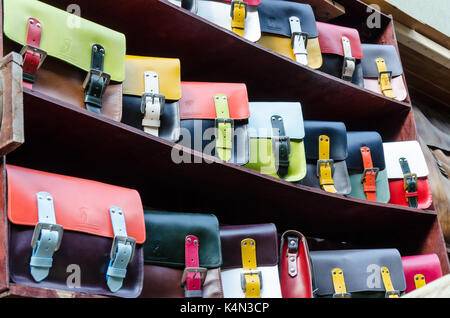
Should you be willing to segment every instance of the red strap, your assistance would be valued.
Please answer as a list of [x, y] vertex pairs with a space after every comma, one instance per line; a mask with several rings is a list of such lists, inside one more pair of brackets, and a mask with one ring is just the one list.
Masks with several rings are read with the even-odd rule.
[[[199, 241], [197, 237], [193, 235], [187, 235], [185, 241], [185, 261], [186, 267], [199, 267], [200, 262], [199, 261]], [[187, 274], [186, 285], [186, 291], [201, 290], [201, 273], [195, 273], [191, 272]]]
[[[40, 23], [37, 19], [33, 18], [29, 18], [27, 24], [28, 24], [27, 33], [26, 44], [33, 47], [39, 48], [40, 46], [42, 28]], [[25, 53], [23, 61], [23, 72], [30, 74], [35, 75], [41, 58], [40, 54], [30, 49], [28, 49]]]
[[[376, 173], [373, 171], [369, 171], [365, 172], [365, 177], [363, 181], [363, 189], [366, 195], [367, 200], [370, 201], [376, 201], [376, 183], [375, 185], [376, 177]], [[360, 150], [362, 157], [364, 168], [364, 170], [373, 168], [373, 164], [371, 154], [370, 148], [366, 147], [361, 147]]]
[[418, 193], [416, 192], [412, 192], [410, 193], [405, 193], [405, 195], [407, 198], [412, 197], [417, 197], [418, 195]]

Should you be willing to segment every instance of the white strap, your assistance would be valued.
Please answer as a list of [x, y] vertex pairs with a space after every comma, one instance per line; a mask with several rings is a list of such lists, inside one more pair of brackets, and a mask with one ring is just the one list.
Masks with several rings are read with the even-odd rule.
[[344, 59], [342, 75], [342, 79], [346, 80], [347, 81], [352, 81], [353, 76], [356, 66], [356, 60], [353, 56], [352, 54], [352, 50], [350, 41], [347, 37], [343, 36], [342, 38], [342, 42], [344, 54]]
[[[156, 96], [144, 96], [145, 100], [142, 102], [145, 103], [144, 116], [142, 123], [143, 128], [145, 132], [155, 136], [159, 135], [160, 120], [162, 107], [161, 99]], [[159, 95], [159, 77], [157, 73], [152, 71], [144, 71], [145, 89], [145, 93]]]
[[304, 65], [308, 65], [308, 55], [306, 47], [307, 39], [306, 35], [302, 35], [302, 31], [300, 18], [293, 16], [289, 18], [289, 20], [291, 31], [291, 45], [294, 54], [296, 58], [296, 61]]

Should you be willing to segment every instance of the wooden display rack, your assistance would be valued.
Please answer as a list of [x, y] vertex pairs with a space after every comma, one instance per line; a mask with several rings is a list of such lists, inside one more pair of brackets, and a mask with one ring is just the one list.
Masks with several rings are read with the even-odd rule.
[[[133, 128], [30, 90], [24, 89], [22, 95], [20, 59], [16, 60], [10, 55], [4, 60], [2, 69], [3, 87], [3, 117], [0, 135], [0, 154], [4, 156], [0, 166], [0, 295], [7, 296], [48, 297], [80, 297], [93, 296], [16, 285], [9, 280], [8, 263], [8, 230], [5, 162], [29, 168], [94, 180], [138, 190], [145, 206], [164, 210], [214, 213], [222, 224], [275, 223], [279, 232], [289, 229], [299, 230], [307, 236], [347, 242], [360, 248], [396, 248], [404, 255], [436, 253], [441, 261], [443, 274], [450, 273], [450, 268], [442, 233], [436, 212], [432, 210], [422, 210], [349, 198], [315, 189], [290, 183], [181, 147]], [[398, 102], [297, 63], [257, 44], [252, 43], [193, 14], [164, 1], [152, 0], [116, 0], [113, 5], [109, 0], [44, 0], [50, 4], [65, 10], [71, 2], [80, 5], [82, 17], [124, 33], [127, 39], [127, 54], [181, 58], [182, 81], [246, 82], [250, 101], [301, 101], [305, 119], [343, 121], [349, 130], [377, 130], [385, 141], [416, 140], [417, 136], [410, 101]], [[347, 14], [327, 22], [359, 28], [363, 42], [390, 44], [397, 46], [392, 18], [381, 14], [381, 29], [367, 29], [365, 22], [369, 14], [366, 5], [356, 0], [340, 0]], [[175, 164], [172, 159], [172, 152], [181, 150], [191, 158], [192, 163]]]

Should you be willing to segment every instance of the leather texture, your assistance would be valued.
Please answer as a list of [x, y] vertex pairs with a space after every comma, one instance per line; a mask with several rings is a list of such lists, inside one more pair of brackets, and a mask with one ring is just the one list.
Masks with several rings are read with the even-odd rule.
[[[323, 72], [338, 78], [341, 78], [342, 74], [342, 70], [344, 63], [344, 57], [334, 54], [322, 53], [322, 57], [323, 61], [322, 66], [318, 69]], [[363, 76], [362, 65], [360, 60], [356, 60], [356, 64], [354, 73], [351, 82], [356, 85], [360, 87], [365, 87], [365, 83], [366, 81]], [[377, 84], [378, 86], [378, 81]], [[380, 92], [381, 94], [381, 89]]]
[[17, 225], [35, 226], [38, 221], [38, 211], [36, 201], [36, 193], [44, 191], [53, 195], [56, 220], [57, 224], [62, 225], [66, 231], [72, 231], [110, 238], [115, 238], [108, 209], [112, 206], [119, 206], [124, 212], [128, 236], [135, 238], [138, 244], [144, 243], [146, 238], [144, 218], [142, 204], [139, 193], [135, 190], [115, 186], [93, 181], [34, 170], [11, 165], [7, 165], [8, 191], [8, 220]]
[[[345, 161], [341, 160], [342, 161], [335, 161], [333, 166], [332, 173], [332, 177], [334, 181], [334, 186], [338, 194], [347, 195], [351, 193], [352, 189], [351, 181]], [[307, 171], [306, 175], [303, 179], [298, 182], [298, 184], [315, 188], [321, 189], [319, 179], [317, 176], [317, 161], [307, 160]]]
[[[177, 142], [180, 138], [180, 119], [179, 102], [174, 102], [172, 103], [165, 103], [163, 112], [160, 118], [161, 122], [161, 126], [159, 127], [158, 136], [163, 139], [173, 142]], [[143, 117], [141, 110], [141, 104], [142, 98], [140, 97], [128, 95], [123, 95], [123, 106], [121, 122], [134, 127], [143, 131], [142, 121]]]
[[123, 83], [123, 94], [128, 95], [132, 95], [141, 97], [145, 91], [144, 72], [151, 71], [158, 73], [159, 85], [159, 93], [164, 95], [166, 100], [173, 101], [178, 101], [181, 97], [181, 82], [180, 59], [170, 58], [146, 57], [141, 56], [127, 55], [126, 58], [126, 75], [125, 80]]
[[421, 149], [420, 145], [417, 141], [413, 140], [414, 141], [390, 142], [383, 143], [383, 147], [388, 174], [389, 179], [403, 179], [403, 173], [401, 167], [399, 163], [399, 159], [403, 157], [408, 160], [408, 164], [412, 173], [416, 173], [418, 177], [427, 177], [429, 173], [428, 167], [423, 153]]
[[395, 77], [402, 75], [403, 71], [401, 61], [397, 51], [394, 46], [390, 45], [368, 44], [362, 44], [363, 56], [362, 62], [364, 78], [369, 78], [378, 79], [379, 74], [378, 69], [376, 63], [376, 58], [382, 58], [385, 60], [388, 71], [392, 71], [392, 76]]
[[[428, 209], [431, 205], [433, 200], [432, 193], [429, 182], [428, 177], [422, 177], [417, 179], [417, 193], [418, 209]], [[404, 206], [409, 206], [406, 198], [403, 179], [399, 180], [395, 179], [389, 179], [389, 184], [390, 198], [389, 203]]]
[[[9, 270], [11, 279], [14, 283], [35, 288], [44, 288], [96, 295], [105, 295], [119, 297], [134, 298], [140, 295], [144, 281], [143, 262], [143, 248], [141, 244], [137, 244], [133, 260], [128, 264], [126, 275], [121, 288], [116, 292], [111, 292], [107, 285], [106, 274], [110, 257], [110, 253], [113, 242], [112, 238], [92, 235], [80, 232], [65, 229], [60, 248], [54, 253], [52, 267], [47, 278], [39, 283], [32, 278], [30, 272], [30, 257], [32, 253], [32, 248], [30, 244], [33, 234], [34, 227], [10, 224], [9, 229], [9, 257]], [[80, 276], [80, 288], [71, 288], [68, 283], [75, 283], [74, 275], [78, 272]], [[58, 223], [59, 210], [55, 207], [56, 219]], [[59, 201], [55, 195], [55, 206]], [[79, 273], [74, 265], [79, 265]], [[107, 208], [105, 214], [109, 215]], [[76, 208], [70, 211], [75, 212]]]
[[394, 289], [404, 292], [406, 289], [406, 285], [401, 258], [399, 251], [395, 249], [368, 249], [364, 250], [349, 250], [311, 251], [310, 255], [313, 267], [313, 288], [317, 289], [316, 294], [319, 297], [329, 297], [333, 295], [334, 291], [331, 270], [335, 268], [342, 268], [347, 291], [353, 297], [385, 297], [385, 290], [381, 276], [381, 267], [387, 267], [389, 270]]
[[[142, 298], [185, 298], [185, 293], [184, 288], [182, 288], [180, 284], [183, 272], [183, 270], [169, 267], [146, 264], [144, 266], [144, 283], [142, 291], [139, 297]], [[202, 287], [202, 298], [224, 298], [223, 293], [220, 268], [215, 268], [211, 269], [208, 269], [205, 281]]]
[[319, 136], [324, 135], [328, 136], [331, 140], [330, 145], [330, 158], [334, 160], [344, 160], [348, 157], [347, 146], [347, 130], [345, 124], [342, 122], [318, 121], [304, 120], [304, 126], [306, 135], [304, 140], [307, 159], [318, 160], [319, 158], [319, 144], [318, 140]]
[[322, 53], [327, 53], [336, 55], [345, 56], [342, 41], [342, 37], [347, 37], [350, 41], [352, 52], [352, 56], [360, 61], [363, 57], [363, 53], [359, 33], [357, 29], [340, 26], [321, 22], [317, 22], [317, 26], [319, 37], [320, 48]]
[[427, 254], [425, 255], [420, 255], [406, 256], [402, 257], [402, 263], [404, 271], [406, 282], [406, 293], [416, 290], [415, 275], [423, 275], [426, 285], [442, 277], [442, 270], [440, 262], [438, 256], [435, 254]]
[[[392, 87], [393, 92], [396, 97], [395, 98], [396, 100], [403, 101], [407, 98], [408, 95], [406, 87], [402, 76], [396, 76], [398, 77], [393, 77], [390, 82]], [[364, 78], [364, 85], [363, 87], [369, 90], [379, 94], [382, 94], [380, 86], [377, 79]]]
[[[307, 241], [305, 236], [299, 232], [290, 230], [283, 233], [281, 236], [280, 269], [280, 280], [282, 296], [284, 298], [313, 298], [312, 281], [312, 271]], [[290, 248], [289, 247], [291, 243], [289, 239], [293, 237], [298, 239], [294, 253], [290, 253]], [[291, 267], [296, 269], [295, 275], [290, 271]], [[296, 263], [290, 267], [289, 263]], [[292, 262], [291, 258], [296, 259]]]
[[364, 167], [360, 150], [361, 147], [366, 147], [370, 148], [371, 152], [373, 166], [383, 170], [386, 168], [385, 158], [385, 154], [383, 146], [382, 138], [378, 132], [367, 131], [365, 132], [347, 132], [348, 157], [347, 157], [346, 161], [348, 169], [356, 171], [363, 173]]
[[182, 120], [187, 119], [216, 119], [216, 113], [215, 104], [213, 98], [215, 94], [225, 94], [227, 98], [229, 109], [231, 119], [237, 120], [248, 119], [250, 115], [247, 91], [246, 85], [242, 83], [219, 83], [197, 82], [182, 82], [182, 97], [180, 100], [180, 117]]
[[[24, 45], [26, 40], [25, 36], [26, 34], [27, 20], [31, 17], [38, 19], [42, 26], [42, 36], [40, 48], [47, 52], [48, 55], [64, 61], [86, 72], [90, 71], [91, 61], [91, 48], [94, 43], [102, 45], [105, 50], [104, 72], [108, 73], [113, 81], [122, 82], [125, 77], [125, 55], [126, 47], [125, 35], [80, 17], [75, 20], [73, 15], [67, 12], [39, 1], [17, 0], [3, 0], [4, 18], [4, 33], [8, 38], [17, 43]], [[79, 23], [80, 27], [73, 27], [70, 23]]]
[[213, 268], [221, 267], [222, 262], [221, 245], [220, 241], [218, 220], [214, 215], [210, 214], [171, 212], [160, 211], [145, 210], [145, 216], [146, 228], [148, 239], [146, 244], [144, 244], [144, 257], [146, 264], [179, 268], [183, 269], [185, 266], [185, 238], [189, 235], [195, 235], [199, 240], [199, 249], [200, 267]]
[[[391, 197], [390, 188], [389, 182], [387, 176], [387, 170], [386, 169], [379, 171], [379, 172], [375, 182], [376, 190], [376, 201], [383, 203], [388, 203]], [[364, 174], [350, 171], [349, 176], [351, 187], [351, 191], [348, 196], [359, 199], [366, 200], [367, 198], [362, 186], [361, 179]]]

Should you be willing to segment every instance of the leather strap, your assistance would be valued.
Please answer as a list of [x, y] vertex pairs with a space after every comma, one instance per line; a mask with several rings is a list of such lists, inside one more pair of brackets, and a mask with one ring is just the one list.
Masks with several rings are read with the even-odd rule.
[[127, 271], [127, 267], [133, 258], [136, 242], [135, 238], [128, 237], [126, 227], [124, 212], [120, 207], [115, 206], [111, 206], [109, 210], [112, 225], [114, 234], [113, 246], [111, 247], [110, 260], [106, 274], [107, 285], [112, 292], [116, 292], [122, 287]]
[[335, 293], [333, 294], [333, 298], [349, 298], [351, 297], [349, 293], [347, 293], [346, 287], [345, 283], [343, 270], [339, 268], [335, 268], [331, 270], [332, 279]]
[[[199, 260], [199, 240], [196, 236], [192, 235], [188, 235], [185, 239], [185, 264], [186, 268], [199, 268], [200, 263]], [[198, 297], [202, 297], [202, 283], [201, 274], [197, 272], [188, 272], [185, 281], [185, 297], [188, 298]]]
[[391, 84], [392, 72], [387, 71], [386, 61], [382, 58], [377, 58], [376, 61], [377, 68], [379, 73], [379, 77], [378, 81], [380, 86], [381, 92], [386, 96], [392, 98], [396, 98], [396, 96], [393, 91]]
[[47, 277], [52, 266], [54, 252], [58, 250], [61, 243], [63, 232], [62, 226], [56, 224], [55, 214], [52, 196], [46, 192], [40, 192], [36, 194], [38, 209], [38, 217], [39, 221], [35, 228], [31, 243], [32, 248], [33, 246], [32, 255], [30, 261], [30, 268], [31, 274], [35, 281], [39, 282], [43, 280]]
[[415, 288], [417, 289], [425, 286], [426, 284], [425, 276], [422, 274], [416, 274], [414, 277]]
[[102, 98], [105, 91], [110, 81], [110, 75], [103, 72], [104, 59], [105, 55], [105, 50], [102, 46], [98, 44], [94, 44], [92, 47], [91, 56], [91, 69], [86, 78], [83, 84], [83, 88], [85, 89], [85, 100], [84, 100], [86, 108], [87, 109], [92, 112], [100, 114], [101, 109], [102, 105]]
[[399, 291], [394, 289], [393, 285], [391, 280], [390, 273], [389, 269], [386, 267], [382, 267], [381, 270], [381, 275], [382, 279], [386, 292], [386, 298], [399, 298], [400, 294], [400, 292]]
[[217, 119], [216, 120], [216, 135], [215, 146], [216, 152], [219, 158], [225, 161], [229, 161], [232, 155], [233, 141], [233, 121], [230, 117], [227, 96], [223, 94], [214, 94], [214, 100]]
[[417, 174], [411, 172], [408, 162], [406, 158], [400, 158], [399, 161], [404, 177], [404, 187], [406, 200], [408, 203], [409, 207], [416, 208], [418, 207], [417, 188], [418, 183], [417, 180]]
[[287, 253], [286, 257], [288, 258], [288, 272], [289, 276], [293, 277], [297, 276], [297, 259], [298, 255], [299, 239], [298, 237], [292, 237], [288, 236], [287, 238], [288, 246]]
[[290, 138], [286, 136], [283, 118], [278, 115], [271, 115], [272, 135], [272, 143], [273, 151], [275, 158], [275, 162], [278, 176], [281, 178], [285, 178], [288, 174], [289, 166], [290, 142]]
[[148, 133], [154, 136], [159, 136], [159, 128], [161, 124], [161, 116], [164, 110], [165, 96], [159, 93], [159, 77], [157, 73], [153, 71], [145, 71], [144, 74], [145, 91], [142, 96], [141, 107], [141, 111], [143, 115], [142, 125], [144, 132]]
[[295, 56], [297, 62], [304, 65], [308, 65], [308, 55], [307, 48], [308, 34], [302, 31], [300, 18], [292, 15], [289, 19], [289, 22], [291, 30], [291, 47]]
[[34, 83], [37, 70], [38, 70], [46, 56], [46, 52], [40, 49], [40, 44], [42, 33], [42, 26], [40, 22], [35, 18], [30, 17], [27, 21], [27, 26], [26, 45], [22, 48], [21, 53], [23, 56], [23, 66], [22, 64], [23, 74], [24, 86], [32, 89], [32, 83]]
[[247, 16], [248, 6], [246, 2], [244, 1], [239, 1], [233, 0], [231, 3], [231, 10], [230, 14], [232, 19], [231, 24], [232, 31], [237, 34], [241, 36], [244, 36], [245, 26], [245, 20]]
[[353, 77], [354, 72], [356, 67], [356, 60], [353, 56], [352, 54], [352, 50], [350, 41], [347, 37], [343, 36], [342, 38], [342, 42], [344, 54], [344, 60], [342, 74], [342, 78], [343, 80], [351, 82]]
[[245, 293], [245, 298], [261, 298], [262, 280], [261, 272], [257, 271], [256, 250], [256, 244], [254, 239], [248, 238], [241, 241], [241, 247], [242, 263], [244, 272], [241, 275], [241, 286]]
[[376, 201], [376, 180], [379, 169], [373, 167], [372, 157], [371, 155], [371, 151], [369, 147], [361, 147], [360, 150], [362, 158], [364, 168], [363, 175], [361, 179], [361, 183], [363, 184], [363, 189], [365, 194], [368, 201]]
[[327, 192], [334, 193], [338, 193], [334, 186], [334, 181], [332, 177], [332, 166], [334, 162], [330, 157], [330, 138], [324, 134], [319, 137], [319, 159], [317, 163], [317, 176], [319, 177], [319, 181], [321, 188]]

